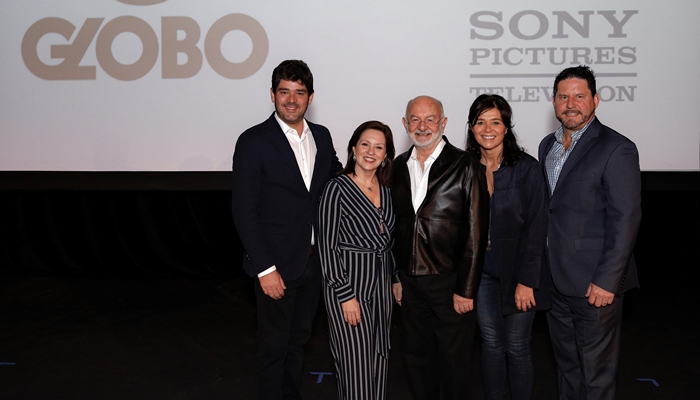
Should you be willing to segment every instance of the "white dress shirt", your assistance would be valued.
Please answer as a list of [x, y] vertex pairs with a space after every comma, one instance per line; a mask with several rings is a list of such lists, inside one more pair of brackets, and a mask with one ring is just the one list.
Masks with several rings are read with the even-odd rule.
[[303, 121], [303, 131], [300, 136], [296, 129], [290, 127], [278, 117], [275, 112], [275, 117], [286, 137], [293, 151], [300, 171], [308, 191], [310, 188], [317, 149], [311, 132], [305, 119]]
[[[301, 137], [296, 129], [290, 127], [278, 117], [276, 112], [274, 116], [285, 135], [295, 156], [301, 174], [308, 191], [310, 189], [317, 150], [313, 136], [305, 119], [303, 121], [303, 129]], [[276, 270], [274, 265], [258, 274], [259, 278]], [[314, 234], [312, 230], [311, 246], [314, 244]]]
[[433, 152], [424, 162], [423, 169], [416, 156], [416, 149], [414, 146], [407, 164], [410, 177], [411, 185], [412, 202], [414, 210], [414, 212], [417, 212], [424, 200], [427, 192], [429, 177], [429, 172], [432, 165], [436, 159], [441, 153], [446, 143], [443, 139], [442, 139]]

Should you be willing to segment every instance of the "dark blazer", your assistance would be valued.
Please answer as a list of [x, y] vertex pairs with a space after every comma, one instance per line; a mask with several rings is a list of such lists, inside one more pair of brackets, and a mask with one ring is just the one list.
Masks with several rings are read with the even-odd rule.
[[232, 212], [235, 225], [246, 252], [243, 268], [252, 277], [274, 265], [285, 281], [297, 279], [304, 270], [308, 259], [312, 233], [312, 227], [318, 233], [317, 213], [320, 196], [327, 181], [342, 168], [334, 150], [331, 137], [327, 128], [307, 121], [314, 139], [317, 151], [310, 190], [306, 188], [293, 152], [288, 141], [273, 114], [266, 121], [243, 132], [237, 141], [233, 159], [232, 188]]
[[535, 308], [528, 310], [542, 310], [550, 308], [550, 274], [546, 264], [544, 253], [546, 248], [547, 226], [547, 192], [539, 164], [531, 155], [526, 155], [511, 166], [502, 165], [494, 174], [494, 190], [491, 196], [491, 241], [493, 250], [497, 253], [498, 277], [500, 284], [503, 315], [509, 315], [519, 312], [515, 303], [515, 290], [518, 283], [533, 288], [536, 302]]
[[414, 276], [457, 273], [457, 280], [454, 293], [465, 298], [475, 298], [481, 277], [488, 225], [488, 193], [485, 176], [473, 156], [453, 146], [448, 142], [430, 168], [426, 197], [417, 212], [413, 210], [410, 177], [407, 165], [413, 147], [396, 158], [392, 167], [391, 189], [396, 217], [395, 244], [393, 248], [397, 269]]
[[[635, 144], [625, 137], [604, 125], [603, 126], [596, 117], [575, 146], [563, 167], [555, 189], [549, 201], [548, 244], [548, 260], [554, 285], [561, 293], [568, 296], [584, 297], [589, 284], [592, 283], [608, 291], [619, 294], [638, 285], [636, 266], [632, 253], [641, 218], [641, 178], [638, 152]], [[539, 147], [539, 159], [546, 178], [545, 160], [555, 140], [553, 133], [544, 138]]]

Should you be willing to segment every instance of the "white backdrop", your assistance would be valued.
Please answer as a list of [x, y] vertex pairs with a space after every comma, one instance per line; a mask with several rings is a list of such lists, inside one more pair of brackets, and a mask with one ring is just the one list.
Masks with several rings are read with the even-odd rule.
[[699, 4], [698, 0], [640, 1], [627, 0], [572, 2], [561, 1], [403, 0], [358, 1], [203, 0], [7, 0], [0, 3], [0, 170], [127, 171], [229, 171], [236, 138], [247, 128], [266, 119], [274, 109], [268, 94], [273, 67], [286, 58], [304, 59], [313, 70], [316, 94], [306, 118], [329, 127], [342, 162], [347, 141], [355, 126], [375, 118], [392, 126], [398, 153], [410, 146], [400, 121], [408, 99], [426, 93], [443, 101], [448, 119], [446, 134], [456, 146], [464, 146], [468, 107], [481, 92], [496, 92], [507, 98], [514, 110], [517, 136], [532, 155], [542, 137], [556, 128], [550, 97], [553, 78], [564, 67], [587, 63], [596, 71], [602, 100], [597, 113], [601, 121], [637, 142], [643, 170], [700, 170], [700, 102], [695, 92], [700, 88]]

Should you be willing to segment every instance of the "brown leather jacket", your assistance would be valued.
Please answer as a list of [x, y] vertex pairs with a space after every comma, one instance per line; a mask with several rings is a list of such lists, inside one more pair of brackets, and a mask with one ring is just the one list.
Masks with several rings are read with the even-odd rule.
[[476, 159], [469, 154], [453, 146], [448, 142], [430, 169], [427, 194], [417, 213], [413, 210], [410, 177], [407, 164], [412, 148], [395, 159], [392, 169], [391, 188], [396, 218], [395, 241], [393, 249], [397, 269], [414, 276], [457, 273], [457, 281], [454, 293], [467, 298], [475, 298], [481, 275], [483, 260], [487, 239], [489, 219], [488, 203], [489, 199], [485, 176]]

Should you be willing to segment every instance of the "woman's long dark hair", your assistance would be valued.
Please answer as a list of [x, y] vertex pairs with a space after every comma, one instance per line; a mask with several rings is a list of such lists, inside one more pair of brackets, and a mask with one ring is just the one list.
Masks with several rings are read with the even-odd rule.
[[479, 159], [481, 158], [481, 148], [476, 139], [472, 127], [477, 121], [480, 115], [489, 110], [496, 109], [500, 112], [502, 120], [506, 128], [506, 131], [503, 144], [502, 164], [507, 166], [515, 164], [519, 160], [523, 158], [526, 153], [523, 148], [519, 145], [513, 129], [512, 118], [513, 113], [509, 104], [502, 96], [494, 94], [482, 94], [476, 98], [470, 108], [468, 119], [468, 129], [466, 150], [474, 155]]
[[384, 186], [388, 185], [395, 153], [395, 149], [393, 141], [393, 135], [390, 127], [378, 121], [367, 121], [357, 127], [349, 141], [347, 149], [348, 155], [345, 167], [340, 173], [349, 175], [355, 172], [356, 161], [353, 158], [353, 149], [357, 144], [362, 133], [371, 129], [377, 130], [383, 133], [386, 141], [386, 157], [383, 164], [377, 168], [376, 175], [380, 184]]

